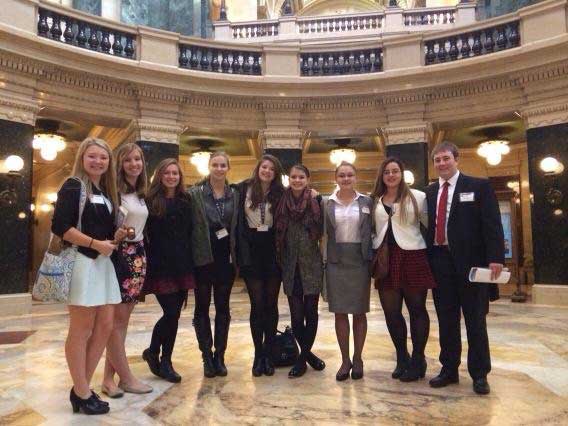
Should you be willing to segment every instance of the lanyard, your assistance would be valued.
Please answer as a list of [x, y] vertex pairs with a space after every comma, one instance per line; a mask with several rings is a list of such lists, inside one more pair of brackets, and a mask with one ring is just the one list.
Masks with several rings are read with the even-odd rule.
[[264, 201], [262, 202], [261, 202], [259, 206], [260, 210], [261, 220], [261, 224], [263, 225], [265, 224], [266, 212], [266, 202]]
[[215, 199], [214, 197], [214, 200], [215, 206], [219, 216], [219, 218], [221, 222], [222, 223], [224, 219], [225, 209], [225, 197], [221, 197], [223, 198]]

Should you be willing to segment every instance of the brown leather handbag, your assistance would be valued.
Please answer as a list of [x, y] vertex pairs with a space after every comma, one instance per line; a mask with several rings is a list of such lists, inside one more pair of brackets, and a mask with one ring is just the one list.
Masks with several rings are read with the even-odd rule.
[[387, 277], [389, 272], [389, 254], [388, 239], [385, 235], [385, 238], [378, 248], [373, 260], [372, 265], [371, 274], [374, 279], [383, 279]]

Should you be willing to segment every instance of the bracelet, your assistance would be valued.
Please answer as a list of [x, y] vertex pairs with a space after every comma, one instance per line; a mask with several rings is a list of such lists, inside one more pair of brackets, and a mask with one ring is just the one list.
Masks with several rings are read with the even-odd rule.
[[88, 248], [91, 248], [92, 244], [94, 240], [94, 238], [91, 238], [91, 240], [88, 246]]

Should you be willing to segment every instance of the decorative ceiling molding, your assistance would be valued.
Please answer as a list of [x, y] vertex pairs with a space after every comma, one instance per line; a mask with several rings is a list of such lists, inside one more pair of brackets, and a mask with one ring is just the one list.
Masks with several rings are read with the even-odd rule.
[[530, 129], [540, 127], [564, 123], [568, 123], [568, 103], [560, 103], [562, 104], [550, 105], [544, 105], [534, 108], [525, 109], [520, 113], [525, 121], [526, 128]]
[[304, 130], [294, 129], [264, 129], [259, 132], [260, 137], [263, 141], [263, 148], [276, 149], [302, 149], [303, 141], [305, 134]]
[[27, 103], [5, 97], [0, 93], [0, 119], [11, 121], [19, 122], [24, 124], [35, 125], [36, 116], [40, 109], [38, 105], [34, 103]]
[[407, 126], [389, 126], [382, 129], [384, 134], [386, 137], [386, 142], [387, 146], [414, 143], [428, 143], [431, 126], [427, 123]]

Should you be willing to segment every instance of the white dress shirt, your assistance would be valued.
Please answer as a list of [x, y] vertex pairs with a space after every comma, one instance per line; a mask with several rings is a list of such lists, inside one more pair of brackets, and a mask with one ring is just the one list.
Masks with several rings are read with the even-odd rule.
[[360, 218], [359, 205], [358, 198], [362, 195], [357, 192], [355, 198], [347, 205], [341, 203], [337, 196], [337, 191], [331, 195], [329, 199], [334, 201], [334, 205], [335, 221], [336, 225], [335, 230], [335, 238], [337, 243], [361, 243]]
[[120, 194], [121, 202], [121, 206], [124, 206], [128, 210], [128, 214], [124, 224], [127, 227], [133, 227], [135, 231], [135, 236], [132, 240], [127, 238], [125, 241], [132, 242], [138, 242], [143, 240], [143, 232], [148, 216], [149, 212], [144, 200], [142, 199], [135, 193], [124, 194]]
[[[436, 209], [436, 229], [438, 222], [438, 217], [439, 203], [444, 183], [448, 181], [448, 194], [446, 211], [445, 232], [445, 240], [444, 245], [448, 245], [447, 234], [447, 229], [450, 212], [451, 207], [457, 181], [459, 177], [459, 170], [447, 181], [439, 177], [439, 188], [437, 196]], [[435, 240], [433, 244], [438, 245]]]
[[246, 194], [245, 207], [245, 214], [249, 228], [257, 228], [262, 225], [267, 225], [270, 229], [273, 225], [273, 217], [271, 211], [271, 205], [268, 201], [264, 205], [265, 212], [264, 223], [262, 221], [261, 207], [260, 205], [255, 209], [251, 209], [252, 202], [251, 199], [251, 189], [249, 188]]

